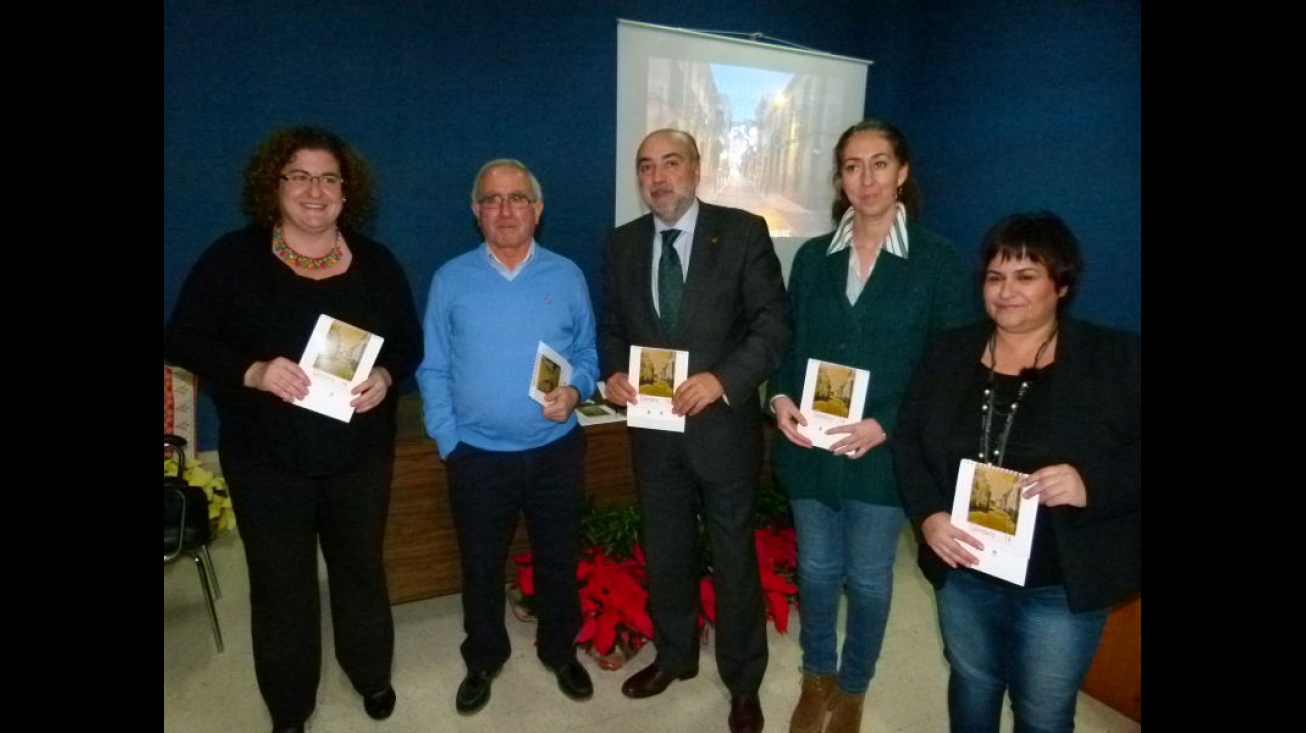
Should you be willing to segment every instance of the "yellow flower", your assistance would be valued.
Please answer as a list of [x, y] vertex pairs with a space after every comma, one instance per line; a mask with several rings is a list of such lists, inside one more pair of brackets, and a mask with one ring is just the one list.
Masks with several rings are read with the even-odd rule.
[[[183, 477], [188, 484], [202, 488], [209, 500], [209, 517], [214, 535], [224, 529], [233, 530], [236, 526], [234, 512], [225, 480], [203, 467], [202, 463], [195, 458], [187, 462]], [[167, 458], [164, 462], [164, 476], [177, 475], [177, 462], [175, 458]]]

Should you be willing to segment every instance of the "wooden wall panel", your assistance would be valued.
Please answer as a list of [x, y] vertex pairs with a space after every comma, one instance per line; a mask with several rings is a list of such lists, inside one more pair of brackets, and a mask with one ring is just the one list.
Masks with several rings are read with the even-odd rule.
[[1141, 724], [1141, 597], [1113, 610], [1110, 616], [1093, 663], [1082, 687], [1084, 692]]
[[[398, 433], [385, 546], [388, 587], [392, 605], [458, 592], [461, 587], [460, 557], [449, 509], [445, 470], [434, 441], [426, 435], [422, 419], [420, 395], [414, 392], [400, 397]], [[626, 424], [621, 422], [585, 427], [587, 440], [586, 492], [601, 508], [620, 505], [634, 500], [634, 483]], [[509, 582], [515, 577], [515, 566], [510, 557], [529, 548], [523, 521], [519, 522], [506, 569]]]

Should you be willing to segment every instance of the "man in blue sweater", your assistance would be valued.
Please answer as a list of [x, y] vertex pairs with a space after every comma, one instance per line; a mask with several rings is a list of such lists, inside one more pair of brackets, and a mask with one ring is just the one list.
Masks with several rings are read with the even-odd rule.
[[[439, 267], [432, 280], [424, 317], [425, 357], [416, 374], [423, 399], [425, 425], [447, 467], [451, 512], [460, 548], [465, 639], [460, 649], [468, 671], [454, 700], [459, 714], [474, 714], [488, 702], [492, 681], [512, 653], [505, 625], [505, 566], [518, 513], [524, 515], [531, 545], [537, 619], [537, 655], [570, 699], [585, 700], [594, 694], [590, 676], [576, 657], [574, 642], [582, 621], [575, 576], [579, 559], [579, 518], [583, 500], [584, 434], [572, 412], [575, 404], [595, 391], [597, 376], [595, 323], [584, 274], [574, 262], [540, 246], [533, 236], [544, 206], [537, 178], [519, 161], [498, 158], [485, 164], [476, 176], [471, 205], [485, 242]], [[573, 367], [569, 383], [546, 392], [542, 406], [530, 396], [537, 354], [542, 341]]]

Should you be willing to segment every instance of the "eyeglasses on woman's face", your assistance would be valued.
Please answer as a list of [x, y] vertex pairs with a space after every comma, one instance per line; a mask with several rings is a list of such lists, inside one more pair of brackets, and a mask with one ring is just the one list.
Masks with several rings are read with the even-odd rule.
[[293, 188], [308, 188], [312, 183], [317, 183], [324, 188], [337, 189], [343, 185], [344, 179], [336, 174], [311, 175], [304, 171], [293, 171], [280, 175], [280, 179], [286, 182]]

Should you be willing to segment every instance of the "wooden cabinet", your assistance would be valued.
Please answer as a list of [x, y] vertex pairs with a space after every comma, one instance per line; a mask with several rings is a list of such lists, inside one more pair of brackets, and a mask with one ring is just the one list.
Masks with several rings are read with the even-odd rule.
[[385, 558], [391, 603], [402, 603], [459, 591], [461, 580], [456, 536], [449, 513], [445, 471], [433, 441], [401, 438], [396, 450], [385, 544]]
[[1141, 724], [1141, 597], [1112, 610], [1092, 665], [1082, 687], [1084, 692]]
[[[449, 507], [445, 470], [434, 441], [427, 436], [423, 423], [420, 395], [415, 392], [401, 396], [399, 404], [398, 431], [385, 548], [389, 592], [392, 605], [458, 592], [461, 587], [460, 556]], [[586, 493], [602, 508], [634, 501], [634, 479], [630, 456], [628, 429], [624, 422], [587, 427]], [[510, 555], [507, 579], [514, 578], [511, 556], [529, 548], [523, 522], [519, 524]]]

